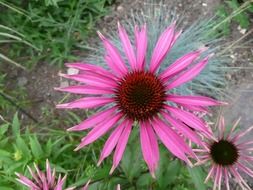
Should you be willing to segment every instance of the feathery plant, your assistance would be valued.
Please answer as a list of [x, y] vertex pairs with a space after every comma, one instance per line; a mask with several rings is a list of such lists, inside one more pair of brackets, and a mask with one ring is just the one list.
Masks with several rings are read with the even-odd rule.
[[[226, 86], [225, 74], [229, 69], [227, 63], [229, 63], [227, 52], [217, 55], [224, 47], [223, 46], [221, 36], [218, 34], [213, 35], [213, 29], [216, 25], [216, 18], [197, 21], [184, 29], [183, 32], [173, 47], [168, 54], [164, 62], [161, 66], [161, 70], [167, 67], [186, 52], [189, 52], [195, 50], [200, 47], [206, 47], [207, 51], [202, 55], [203, 57], [208, 54], [213, 54], [213, 57], [209, 61], [209, 63], [200, 75], [190, 82], [177, 89], [181, 94], [203, 94], [218, 98], [226, 96], [225, 88]], [[143, 11], [133, 12], [130, 19], [126, 19], [120, 22], [126, 28], [133, 42], [134, 34], [130, 32], [134, 30], [134, 26], [136, 23], [140, 25], [147, 24], [149, 38], [148, 45], [147, 60], [150, 60], [151, 54], [159, 35], [172, 21], [177, 21], [178, 26], [182, 27], [182, 22], [183, 18], [178, 18], [175, 11], [168, 12], [169, 7], [161, 4], [147, 3]], [[104, 63], [103, 48], [104, 47], [100, 46], [95, 48], [89, 47], [95, 53], [87, 59], [92, 63], [97, 63], [106, 67]], [[120, 50], [122, 48], [115, 32], [111, 31], [109, 37]]]

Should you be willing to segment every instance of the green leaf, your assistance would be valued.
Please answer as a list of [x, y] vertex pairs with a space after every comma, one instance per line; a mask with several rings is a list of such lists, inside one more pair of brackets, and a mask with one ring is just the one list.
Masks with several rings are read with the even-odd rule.
[[20, 137], [17, 137], [16, 143], [15, 145], [17, 149], [23, 153], [23, 157], [28, 160], [31, 158], [31, 154], [28, 146], [23, 139], [19, 136]]
[[[250, 23], [249, 18], [245, 11], [243, 12], [242, 12], [234, 17], [233, 20], [234, 20], [239, 23], [239, 25], [243, 28], [247, 29], [249, 27]], [[226, 2], [230, 8], [234, 11], [238, 10], [240, 7], [239, 2], [238, 4], [237, 0], [231, 0], [233, 1], [228, 1]]]
[[7, 123], [0, 126], [0, 136], [3, 136], [7, 131], [9, 127], [9, 124]]
[[16, 112], [13, 119], [12, 124], [12, 132], [14, 136], [20, 136], [20, 123], [18, 117], [18, 113]]
[[36, 135], [33, 135], [35, 136], [29, 138], [30, 140], [30, 145], [32, 153], [36, 159], [39, 159], [43, 157], [43, 151], [41, 146], [38, 140]]
[[15, 190], [12, 188], [4, 186], [0, 186], [0, 189], [3, 190]]
[[187, 167], [188, 170], [190, 175], [197, 190], [203, 190], [207, 189], [207, 187], [204, 183], [205, 178], [205, 174], [202, 169], [203, 168], [198, 167], [194, 167], [194, 168]]

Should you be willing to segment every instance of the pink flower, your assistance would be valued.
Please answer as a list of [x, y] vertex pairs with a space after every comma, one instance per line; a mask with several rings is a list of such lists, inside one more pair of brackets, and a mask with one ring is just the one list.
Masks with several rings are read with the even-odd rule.
[[[20, 174], [16, 173], [16, 174], [18, 177], [16, 180], [20, 182], [22, 184], [26, 186], [32, 190], [62, 190], [63, 188], [64, 183], [66, 179], [66, 174], [62, 179], [60, 175], [56, 181], [55, 172], [55, 168], [52, 172], [50, 166], [48, 159], [47, 161], [46, 164], [46, 173], [40, 171], [36, 164], [34, 164], [35, 170], [36, 168], [36, 173], [34, 173], [28, 165], [28, 169], [32, 177], [32, 179], [28, 179], [28, 178]], [[72, 190], [75, 188], [73, 187], [69, 188], [65, 189], [67, 190]]]
[[[196, 133], [187, 126], [212, 137], [211, 131], [206, 127], [206, 123], [195, 115], [191, 111], [202, 111], [208, 106], [218, 105], [221, 103], [210, 98], [202, 96], [183, 96], [173, 93], [173, 89], [191, 80], [199, 74], [204, 68], [208, 62], [209, 57], [198, 60], [199, 57], [205, 49], [201, 49], [188, 53], [177, 60], [162, 72], [158, 72], [159, 67], [181, 33], [175, 31], [175, 23], [173, 23], [161, 34], [156, 44], [148, 67], [146, 59], [146, 52], [148, 45], [146, 25], [140, 28], [136, 26], [135, 31], [135, 47], [133, 47], [126, 31], [120, 24], [118, 26], [121, 43], [126, 57], [126, 61], [112, 43], [99, 32], [98, 34], [102, 41], [106, 51], [104, 59], [110, 69], [107, 70], [99, 66], [87, 63], [68, 63], [67, 67], [78, 69], [80, 73], [72, 75], [61, 74], [61, 76], [78, 81], [83, 84], [61, 88], [55, 88], [58, 90], [78, 94], [85, 94], [83, 98], [67, 103], [57, 105], [57, 108], [73, 109], [74, 108], [87, 109], [102, 108], [102, 110], [87, 119], [81, 123], [67, 130], [70, 131], [79, 131], [91, 129], [89, 133], [82, 139], [80, 145], [74, 150], [78, 150], [93, 142], [109, 131], [113, 131], [105, 144], [98, 163], [99, 164], [115, 150], [111, 172], [117, 167], [121, 159], [127, 143], [134, 122], [138, 123], [140, 127], [140, 139], [143, 156], [153, 177], [159, 161], [159, 152], [157, 136], [171, 153], [180, 159], [190, 164], [188, 156], [196, 158], [195, 154], [179, 135], [178, 132], [198, 144], [202, 144]], [[181, 109], [183, 105], [190, 112]]]
[[229, 181], [233, 176], [236, 182], [238, 182], [242, 189], [247, 190], [251, 190], [251, 189], [242, 177], [240, 171], [248, 175], [253, 178], [253, 170], [250, 169], [250, 165], [252, 168], [253, 155], [251, 155], [253, 148], [253, 141], [245, 139], [245, 135], [250, 132], [253, 128], [253, 126], [249, 128], [243, 132], [235, 132], [235, 128], [236, 128], [240, 120], [237, 120], [226, 136], [225, 133], [225, 124], [224, 119], [222, 116], [218, 125], [219, 132], [217, 140], [212, 140], [216, 138], [209, 139], [209, 141], [206, 146], [209, 147], [206, 149], [195, 149], [194, 151], [198, 153], [201, 160], [195, 165], [200, 165], [204, 164], [208, 162], [211, 163], [211, 168], [206, 178], [205, 182], [207, 182], [211, 176], [214, 180], [214, 190], [218, 187], [219, 190], [221, 189], [221, 183], [224, 182], [226, 186], [227, 190], [230, 190]]

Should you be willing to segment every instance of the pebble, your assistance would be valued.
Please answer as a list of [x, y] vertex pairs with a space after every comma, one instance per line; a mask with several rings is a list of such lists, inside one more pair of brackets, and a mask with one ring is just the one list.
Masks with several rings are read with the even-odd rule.
[[240, 33], [244, 35], [246, 33], [247, 29], [245, 29], [241, 28], [240, 24], [237, 28], [238, 29]]
[[25, 77], [19, 77], [18, 80], [18, 86], [24, 87], [22, 86], [24, 86], [28, 83], [28, 79]]
[[202, 6], [206, 7], [208, 5], [206, 3], [202, 3]]
[[122, 12], [124, 9], [124, 7], [120, 5], [117, 7], [117, 11], [120, 12]]
[[79, 72], [79, 70], [74, 68], [68, 68], [67, 70], [67, 74], [70, 75], [78, 74]]
[[69, 82], [67, 81], [61, 81], [60, 84], [61, 89], [63, 87], [68, 87], [69, 86]]

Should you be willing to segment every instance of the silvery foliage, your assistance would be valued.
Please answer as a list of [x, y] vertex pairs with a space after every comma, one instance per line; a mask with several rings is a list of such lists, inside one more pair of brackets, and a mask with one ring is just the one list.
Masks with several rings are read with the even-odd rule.
[[[214, 27], [216, 25], [215, 18], [200, 20], [187, 24], [190, 26], [182, 27], [184, 18], [184, 16], [179, 17], [173, 9], [163, 4], [145, 3], [144, 10], [132, 11], [129, 18], [120, 20], [121, 25], [124, 26], [128, 33], [133, 45], [134, 43], [134, 29], [135, 25], [141, 26], [145, 24], [147, 25], [148, 35], [148, 49], [146, 57], [146, 68], [149, 63], [149, 61], [156, 43], [160, 35], [173, 21], [177, 21], [177, 31], [183, 29], [182, 33], [173, 47], [167, 55], [160, 67], [159, 72], [164, 70], [178, 58], [191, 51], [196, 50], [202, 47], [209, 47], [201, 56], [202, 58], [210, 54], [214, 54], [209, 60], [209, 62], [205, 69], [193, 80], [171, 91], [183, 95], [188, 95], [201, 94], [219, 99], [226, 97], [225, 88], [227, 84], [225, 78], [225, 73], [229, 71], [228, 63], [230, 61], [225, 53], [221, 54], [220, 53], [224, 47], [222, 40], [218, 38], [218, 35], [211, 35]], [[107, 68], [104, 58], [104, 48], [101, 42], [100, 45], [96, 47], [90, 47], [92, 54], [85, 60], [95, 64], [97, 64]], [[116, 29], [105, 34], [103, 34], [113, 42], [120, 51], [126, 63], [128, 62], [123, 51], [120, 40]]]

